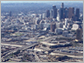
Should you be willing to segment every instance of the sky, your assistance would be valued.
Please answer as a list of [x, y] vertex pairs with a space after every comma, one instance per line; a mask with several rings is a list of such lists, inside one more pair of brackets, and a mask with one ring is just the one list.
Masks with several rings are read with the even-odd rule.
[[83, 3], [83, 1], [1, 1], [1, 3], [42, 3], [55, 2], [78, 2]]

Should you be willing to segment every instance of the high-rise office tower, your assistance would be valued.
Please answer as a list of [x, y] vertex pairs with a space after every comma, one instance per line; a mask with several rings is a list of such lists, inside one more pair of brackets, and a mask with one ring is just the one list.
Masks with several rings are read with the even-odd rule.
[[58, 8], [57, 13], [57, 20], [60, 21], [59, 10]]
[[65, 19], [65, 28], [67, 28], [68, 24], [68, 19]]
[[53, 18], [53, 9], [51, 9], [50, 12], [50, 18]]
[[64, 7], [64, 3], [62, 3], [61, 6], [60, 11], [59, 9], [60, 20], [65, 18]]
[[76, 15], [75, 13], [76, 20], [79, 20], [80, 12], [79, 8], [76, 8]]
[[63, 19], [64, 15], [64, 9], [62, 8], [60, 8], [59, 13], [60, 20]]
[[64, 8], [64, 3], [62, 3], [61, 8]]
[[48, 9], [46, 12], [46, 16], [47, 18], [50, 17], [50, 11]]
[[53, 6], [53, 18], [56, 18], [57, 16], [57, 10], [56, 6]]
[[43, 13], [42, 16], [43, 20], [46, 16], [46, 13]]
[[68, 18], [73, 18], [74, 16], [74, 8], [72, 7], [70, 7], [68, 11]]
[[82, 36], [82, 28], [81, 30], [80, 28], [76, 30], [76, 39], [81, 40]]
[[57, 8], [55, 7], [57, 6], [53, 5], [53, 9]]
[[66, 18], [68, 18], [68, 8], [66, 8], [64, 9], [65, 17]]
[[10, 16], [12, 16], [12, 12], [10, 10], [9, 15]]
[[50, 28], [51, 32], [55, 32], [56, 27], [56, 23], [51, 23]]

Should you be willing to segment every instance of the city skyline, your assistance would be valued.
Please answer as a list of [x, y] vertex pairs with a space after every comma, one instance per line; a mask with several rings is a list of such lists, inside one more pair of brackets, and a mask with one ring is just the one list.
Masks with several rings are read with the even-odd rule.
[[[73, 3], [71, 4], [70, 2], [66, 4], [64, 2], [58, 3], [58, 5], [55, 3], [57, 2], [52, 3], [52, 4], [52, 5], [40, 2], [42, 3], [15, 3], [1, 4], [1, 62], [83, 62], [83, 2], [82, 4], [78, 2], [79, 3]], [[57, 5], [53, 5], [54, 4], [55, 4]]]

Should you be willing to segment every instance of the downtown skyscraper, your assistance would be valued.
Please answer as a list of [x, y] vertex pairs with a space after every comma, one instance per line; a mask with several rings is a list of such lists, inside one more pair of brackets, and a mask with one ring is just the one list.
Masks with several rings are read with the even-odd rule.
[[55, 5], [53, 7], [53, 18], [56, 18], [57, 16], [57, 9]]

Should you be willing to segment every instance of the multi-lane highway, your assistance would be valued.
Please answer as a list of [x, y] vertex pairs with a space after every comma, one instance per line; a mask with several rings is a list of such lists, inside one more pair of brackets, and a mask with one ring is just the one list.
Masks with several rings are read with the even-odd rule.
[[14, 50], [10, 51], [10, 52], [3, 56], [2, 55], [2, 59], [4, 59], [5, 61], [6, 57], [7, 57], [11, 54], [17, 52], [19, 49], [21, 51], [34, 46], [38, 44], [39, 43], [34, 43], [36, 44], [33, 44], [29, 46], [23, 46]]

